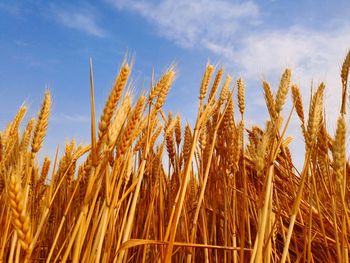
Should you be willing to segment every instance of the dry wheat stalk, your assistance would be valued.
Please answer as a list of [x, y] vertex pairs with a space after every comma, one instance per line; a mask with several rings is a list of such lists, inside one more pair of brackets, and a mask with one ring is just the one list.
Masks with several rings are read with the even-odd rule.
[[[346, 132], [345, 111], [339, 118], [334, 139], [328, 134], [323, 103], [324, 84], [312, 95], [307, 121], [305, 119], [300, 88], [295, 84], [291, 86], [293, 102], [304, 131], [306, 150], [303, 168], [300, 172], [292, 161], [289, 147], [292, 137], [286, 134], [292, 110], [285, 124], [282, 121], [282, 111], [290, 83], [290, 72], [283, 73], [276, 98], [267, 82], [262, 81], [267, 108], [270, 114], [265, 130], [256, 125], [245, 128], [244, 116], [235, 124], [234, 107], [230, 87], [232, 79], [228, 74], [223, 84], [218, 100], [215, 95], [223, 76], [223, 69], [219, 69], [213, 82], [206, 105], [198, 108], [196, 125], [187, 124], [182, 132], [180, 115], [172, 119], [164, 114], [163, 105], [176, 73], [171, 66], [151, 89], [148, 99], [141, 95], [132, 106], [130, 93], [123, 88], [118, 99], [113, 98], [109, 109], [102, 113], [100, 125], [98, 158], [92, 166], [92, 155], [97, 149], [92, 135], [91, 145], [81, 146], [69, 140], [61, 156], [57, 153], [51, 170], [49, 158], [32, 160], [40, 150], [48, 119], [51, 101], [46, 94], [36, 125], [32, 118], [22, 132], [19, 126], [25, 111], [23, 106], [0, 134], [0, 261], [17, 262], [27, 261], [118, 262], [229, 262], [254, 260], [268, 262], [304, 261], [315, 262], [347, 262], [350, 219], [347, 202], [349, 196], [348, 173], [350, 166], [346, 156]], [[211, 78], [205, 74], [199, 100], [205, 101]], [[238, 105], [242, 116], [246, 108], [241, 86], [238, 90]], [[347, 73], [346, 57], [341, 75], [343, 84]], [[31, 141], [37, 146], [28, 152], [27, 145]], [[91, 134], [95, 122], [92, 115]], [[92, 91], [92, 111], [94, 111], [94, 100]], [[245, 86], [241, 80], [236, 85]], [[246, 131], [249, 139], [245, 143]], [[167, 156], [171, 159], [168, 167]], [[163, 130], [164, 137], [159, 138]]]

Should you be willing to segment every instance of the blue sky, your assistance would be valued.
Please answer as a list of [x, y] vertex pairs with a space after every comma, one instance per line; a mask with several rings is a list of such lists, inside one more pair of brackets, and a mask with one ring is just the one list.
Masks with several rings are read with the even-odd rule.
[[[1, 1], [0, 6], [0, 92], [2, 104], [0, 111], [0, 128], [4, 127], [13, 116], [20, 105], [25, 101], [30, 107], [29, 116], [37, 113], [46, 85], [53, 93], [53, 111], [44, 150], [52, 155], [52, 151], [58, 143], [62, 145], [65, 141], [74, 137], [80, 142], [89, 142], [89, 88], [88, 61], [91, 56], [94, 62], [96, 105], [100, 112], [119, 67], [126, 53], [135, 60], [132, 77], [136, 93], [147, 91], [153, 66], [157, 77], [173, 62], [177, 64], [178, 75], [165, 107], [179, 113], [191, 122], [197, 105], [198, 89], [204, 67], [208, 60], [217, 65], [222, 65], [235, 78], [243, 76], [247, 83], [247, 123], [263, 124], [267, 114], [264, 105], [260, 82], [266, 78], [276, 87], [280, 75], [285, 67], [293, 68], [293, 81], [302, 87], [305, 103], [308, 98], [312, 79], [316, 84], [324, 80], [327, 86], [326, 101], [330, 129], [334, 130], [333, 126], [339, 108], [340, 92], [339, 70], [344, 56], [350, 45], [350, 1], [310, 1], [297, 1], [277, 0], [273, 1], [183, 0], [145, 1], [137, 0], [74, 1]], [[294, 118], [289, 133], [297, 133], [292, 146], [295, 156], [302, 142], [297, 131], [299, 123]]]

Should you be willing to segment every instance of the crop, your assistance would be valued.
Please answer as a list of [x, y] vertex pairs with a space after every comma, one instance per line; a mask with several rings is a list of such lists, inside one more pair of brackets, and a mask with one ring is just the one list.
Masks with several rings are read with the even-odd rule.
[[[22, 125], [27, 109], [24, 104], [0, 135], [0, 261], [7, 262], [259, 262], [322, 262], [329, 261], [348, 262], [350, 230], [349, 187], [349, 165], [346, 154], [346, 107], [350, 52], [344, 61], [340, 76], [342, 87], [341, 106], [335, 134], [331, 136], [326, 128], [323, 100], [325, 85], [321, 82], [312, 94], [308, 108], [304, 106], [300, 89], [294, 82], [291, 68], [283, 72], [275, 95], [266, 79], [261, 83], [269, 116], [264, 127], [246, 126], [245, 113], [246, 106], [245, 93], [246, 85], [243, 79], [235, 80], [222, 69], [207, 64], [199, 90], [199, 100], [196, 120], [193, 126], [183, 123], [180, 116], [164, 112], [163, 105], [177, 74], [174, 66], [169, 67], [158, 80], [152, 80], [150, 91], [134, 99], [128, 88], [132, 69], [127, 60], [123, 62], [98, 122], [95, 113], [93, 70], [90, 62], [91, 142], [87, 145], [77, 145], [74, 139], [66, 143], [63, 155], [51, 160], [47, 157], [40, 161], [38, 155], [45, 138], [51, 110], [51, 93], [46, 91], [37, 117], [29, 119], [27, 124]], [[293, 113], [298, 115], [305, 144], [305, 156], [302, 170], [295, 168], [288, 146], [292, 138], [285, 134]], [[287, 116], [282, 116], [283, 108], [289, 98], [294, 103]]]

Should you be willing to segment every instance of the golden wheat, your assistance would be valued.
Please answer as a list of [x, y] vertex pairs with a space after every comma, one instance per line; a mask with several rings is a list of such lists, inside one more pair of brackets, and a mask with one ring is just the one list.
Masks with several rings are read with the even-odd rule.
[[[87, 145], [78, 145], [74, 139], [67, 142], [60, 156], [58, 148], [54, 159], [38, 158], [48, 126], [51, 104], [51, 94], [47, 90], [37, 118], [31, 118], [22, 132], [21, 123], [25, 116], [27, 106], [21, 106], [14, 118], [0, 134], [0, 261], [9, 262], [210, 262], [348, 262], [350, 216], [348, 202], [350, 195], [348, 183], [349, 164], [346, 153], [347, 129], [345, 110], [342, 106], [334, 137], [328, 130], [323, 100], [325, 86], [322, 82], [311, 98], [308, 116], [304, 112], [301, 89], [292, 82], [290, 68], [283, 72], [275, 98], [268, 82], [264, 79], [262, 86], [269, 116], [264, 129], [252, 123], [244, 114], [249, 104], [245, 97], [245, 86], [243, 78], [237, 79], [237, 113], [233, 98], [232, 77], [210, 64], [206, 65], [199, 91], [197, 118], [195, 123], [182, 123], [183, 117], [164, 110], [166, 98], [177, 74], [174, 65], [166, 70], [157, 83], [151, 82], [148, 98], [142, 95], [133, 104], [131, 93], [126, 87], [131, 74], [131, 67], [124, 61], [101, 114], [97, 134], [95, 130], [93, 79], [91, 65], [91, 142]], [[293, 163], [289, 146], [292, 140], [287, 129], [292, 119], [293, 109], [299, 118], [305, 141], [305, 156], [301, 170]], [[343, 87], [341, 105], [346, 104], [349, 52], [340, 73]], [[294, 107], [286, 102], [290, 85]], [[287, 119], [282, 118], [284, 107], [290, 107], [291, 112]]]

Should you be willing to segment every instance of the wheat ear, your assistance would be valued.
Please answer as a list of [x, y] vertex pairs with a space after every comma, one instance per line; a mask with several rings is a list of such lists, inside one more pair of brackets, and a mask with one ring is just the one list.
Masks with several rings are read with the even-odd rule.
[[104, 107], [103, 113], [101, 116], [99, 124], [98, 140], [98, 144], [97, 149], [101, 146], [103, 137], [105, 136], [108, 130], [114, 111], [119, 100], [122, 94], [124, 88], [128, 79], [130, 73], [130, 69], [129, 65], [127, 63], [123, 64], [117, 77], [114, 84], [107, 101]]
[[340, 186], [341, 185], [342, 185], [344, 175], [344, 171], [346, 159], [346, 124], [344, 116], [340, 116], [337, 123], [337, 126], [335, 139], [333, 145], [333, 153], [334, 165], [334, 169], [336, 173], [336, 179]]
[[268, 110], [272, 119], [276, 119], [277, 117], [277, 113], [275, 107], [275, 103], [272, 91], [271, 90], [269, 83], [267, 81], [263, 81], [263, 86], [265, 99]]
[[155, 105], [156, 112], [158, 112], [162, 107], [165, 102], [165, 100], [170, 89], [172, 83], [175, 77], [175, 71], [172, 67], [165, 75], [159, 86], [160, 88], [157, 99]]
[[312, 148], [312, 147], [317, 135], [318, 129], [320, 125], [322, 119], [323, 101], [323, 95], [324, 89], [325, 87], [323, 83], [321, 83], [317, 91], [313, 97], [311, 103], [311, 107], [309, 113], [308, 123], [307, 125], [306, 144], [307, 150], [313, 149]]
[[204, 75], [203, 76], [203, 77], [200, 89], [200, 94], [199, 98], [200, 102], [200, 105], [202, 105], [205, 97], [207, 93], [207, 91], [209, 84], [211, 76], [214, 70], [214, 66], [210, 64], [207, 65]]
[[20, 150], [22, 151], [26, 151], [30, 142], [32, 131], [34, 127], [35, 121], [35, 119], [33, 118], [31, 118], [28, 123], [22, 136], [21, 142], [20, 145]]
[[214, 80], [214, 82], [210, 91], [208, 99], [208, 102], [212, 100], [212, 99], [215, 95], [220, 84], [223, 74], [224, 71], [223, 68], [220, 68], [218, 71]]
[[299, 87], [296, 85], [292, 85], [292, 93], [293, 103], [294, 103], [297, 114], [300, 119], [302, 123], [303, 125], [305, 121], [304, 116], [304, 111], [303, 106], [302, 99]]
[[245, 106], [245, 86], [243, 81], [241, 78], [237, 80], [238, 92], [238, 102], [239, 110], [242, 115], [244, 114]]
[[291, 77], [291, 71], [290, 69], [286, 69], [282, 75], [276, 97], [276, 101], [275, 108], [278, 115], [282, 110], [285, 103], [286, 98], [289, 88]]
[[138, 101], [134, 109], [130, 119], [123, 134], [121, 141], [121, 143], [117, 150], [117, 157], [121, 157], [126, 151], [127, 149], [130, 145], [132, 141], [134, 132], [136, 128], [136, 126], [139, 121], [141, 117], [142, 111], [144, 104], [144, 102], [146, 98], [143, 96], [141, 96]]
[[349, 73], [350, 65], [350, 50], [349, 50], [346, 57], [345, 58], [342, 67], [341, 72], [342, 90], [342, 96], [341, 113], [344, 114], [345, 114], [346, 110], [345, 108], [346, 106], [347, 88], [348, 77]]
[[25, 208], [25, 200], [23, 190], [20, 182], [20, 178], [14, 174], [12, 174], [9, 179], [8, 190], [8, 194], [9, 202], [13, 219], [12, 222], [15, 229], [18, 235], [21, 245], [24, 250], [28, 250], [31, 242], [30, 218]]
[[48, 121], [51, 108], [51, 95], [49, 91], [46, 91], [45, 94], [43, 102], [40, 109], [36, 125], [34, 130], [33, 141], [32, 139], [31, 150], [32, 154], [33, 154], [37, 153], [40, 149], [41, 148], [44, 137], [45, 137], [48, 124]]

